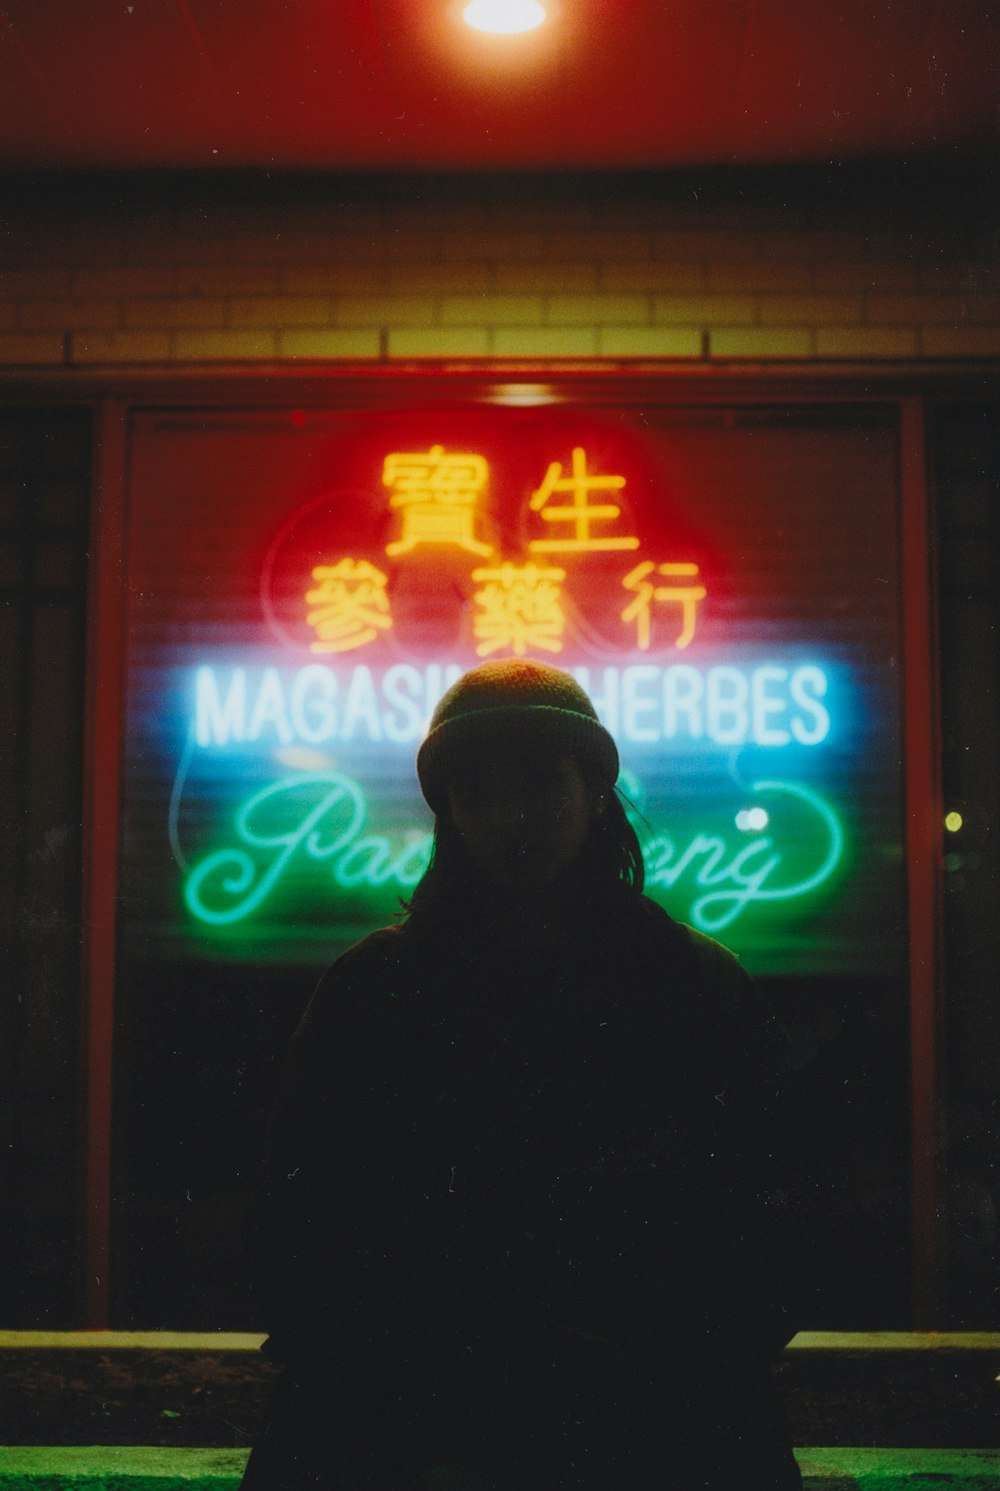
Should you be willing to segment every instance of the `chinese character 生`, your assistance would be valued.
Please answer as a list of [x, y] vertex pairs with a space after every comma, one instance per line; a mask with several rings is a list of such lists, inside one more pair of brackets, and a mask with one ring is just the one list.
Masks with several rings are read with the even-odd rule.
[[[548, 523], [563, 525], [566, 531], [554, 537], [529, 541], [529, 548], [536, 552], [589, 552], [637, 549], [639, 542], [637, 537], [605, 533], [598, 535], [592, 534], [591, 526], [596, 523], [605, 525], [620, 517], [621, 508], [613, 502], [588, 503], [588, 493], [621, 491], [625, 486], [625, 478], [619, 475], [588, 475], [586, 452], [581, 446], [572, 450], [571, 473], [564, 477], [562, 462], [551, 462], [541, 484], [530, 499], [530, 507]], [[570, 494], [572, 500], [567, 503], [550, 503], [549, 498], [556, 493]]]

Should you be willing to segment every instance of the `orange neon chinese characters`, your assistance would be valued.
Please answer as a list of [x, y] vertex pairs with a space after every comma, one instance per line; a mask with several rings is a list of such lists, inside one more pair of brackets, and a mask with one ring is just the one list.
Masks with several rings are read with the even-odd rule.
[[637, 565], [622, 581], [624, 588], [635, 592], [635, 598], [621, 611], [621, 619], [628, 623], [636, 621], [638, 648], [648, 650], [650, 646], [652, 605], [670, 603], [679, 604], [681, 611], [681, 630], [673, 644], [678, 649], [685, 649], [694, 638], [698, 602], [704, 599], [707, 593], [704, 585], [687, 583], [660, 585], [654, 584], [648, 577], [654, 574], [672, 580], [693, 580], [699, 573], [699, 566], [691, 563], [667, 563], [655, 565], [649, 560]]
[[316, 631], [316, 639], [309, 644], [313, 652], [344, 652], [366, 645], [392, 626], [387, 589], [387, 576], [368, 561], [345, 557], [336, 564], [316, 567], [311, 572], [315, 586], [306, 592], [306, 602], [313, 608], [307, 613], [306, 622]]
[[[564, 525], [567, 531], [560, 536], [529, 541], [529, 549], [538, 552], [589, 552], [637, 549], [639, 542], [637, 537], [605, 533], [598, 535], [591, 534], [591, 524], [598, 523], [606, 524], [620, 517], [622, 508], [611, 502], [589, 504], [588, 493], [621, 491], [627, 482], [621, 475], [587, 475], [587, 454], [581, 446], [572, 449], [571, 475], [563, 476], [563, 462], [551, 462], [542, 483], [530, 498], [530, 507], [549, 523]], [[571, 493], [572, 501], [565, 504], [550, 504], [549, 499], [555, 493]]]
[[477, 555], [488, 556], [493, 547], [476, 539], [474, 531], [475, 504], [486, 486], [489, 470], [486, 460], [477, 453], [445, 453], [443, 446], [435, 445], [425, 452], [394, 452], [385, 457], [382, 481], [393, 493], [390, 506], [402, 508], [403, 524], [401, 537], [387, 546], [386, 553], [391, 556], [407, 553], [421, 544], [452, 545]]
[[521, 566], [505, 563], [495, 568], [480, 568], [473, 571], [472, 578], [482, 587], [475, 593], [474, 600], [481, 609], [474, 619], [474, 634], [477, 640], [477, 655], [482, 657], [507, 648], [520, 657], [530, 650], [561, 651], [565, 618], [560, 599], [560, 584], [566, 572], [559, 568], [541, 567], [531, 563]]

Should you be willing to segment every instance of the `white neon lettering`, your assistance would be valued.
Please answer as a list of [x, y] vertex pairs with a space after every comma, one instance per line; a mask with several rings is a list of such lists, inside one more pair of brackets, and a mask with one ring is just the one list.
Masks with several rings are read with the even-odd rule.
[[691, 665], [679, 664], [667, 668], [664, 673], [664, 738], [673, 739], [684, 732], [680, 724], [682, 718], [686, 720], [686, 733], [694, 740], [702, 739], [703, 732], [703, 717], [701, 705], [704, 693], [704, 678], [701, 672]]
[[443, 695], [462, 675], [465, 670], [461, 665], [455, 664], [444, 665], [433, 663], [428, 665], [425, 671], [424, 693], [425, 709], [423, 729], [425, 729], [435, 708]]
[[336, 730], [336, 713], [335, 702], [337, 690], [336, 677], [331, 669], [320, 664], [313, 664], [300, 669], [292, 680], [289, 698], [290, 722], [297, 737], [310, 744], [321, 744], [333, 738]]
[[363, 721], [366, 728], [367, 737], [374, 742], [382, 739], [382, 729], [374, 683], [370, 669], [364, 665], [358, 665], [353, 671], [345, 699], [342, 738], [349, 741], [354, 738], [357, 725]]
[[787, 705], [785, 698], [770, 692], [770, 685], [785, 684], [788, 677], [787, 668], [771, 665], [764, 665], [753, 670], [751, 684], [752, 706], [752, 738], [757, 745], [779, 747], [788, 743], [790, 739], [789, 731], [769, 723], [771, 717], [786, 713]]
[[[243, 666], [226, 672], [204, 664], [195, 673], [193, 736], [198, 748], [220, 749], [260, 741], [316, 746], [336, 741], [379, 743], [410, 747], [420, 741], [435, 704], [462, 672], [460, 664], [394, 664], [381, 673], [361, 664], [345, 667], [316, 662], [285, 674], [271, 665], [256, 672]], [[792, 745], [815, 747], [827, 739], [831, 729], [831, 715], [823, 701], [829, 686], [826, 672], [812, 663], [792, 669], [768, 661], [750, 669], [722, 663], [706, 669], [690, 664], [574, 667], [571, 672], [593, 699], [600, 719], [621, 744], [646, 747], [663, 742], [692, 743], [730, 747], [750, 744], [775, 750]]]
[[245, 739], [246, 673], [242, 668], [234, 669], [224, 704], [220, 698], [218, 682], [214, 668], [203, 666], [196, 670], [196, 704], [195, 737], [198, 745], [224, 747], [232, 740], [241, 742]]
[[600, 685], [591, 686], [590, 669], [585, 666], [578, 666], [571, 670], [574, 677], [591, 699], [600, 720], [606, 729], [614, 736], [620, 735], [620, 670], [612, 667], [605, 667], [600, 674]]
[[288, 719], [281, 679], [276, 668], [270, 667], [264, 670], [258, 695], [247, 729], [247, 740], [256, 741], [266, 726], [273, 726], [281, 743], [288, 744], [293, 741], [293, 733]]
[[[625, 669], [622, 678], [622, 712], [623, 734], [630, 740], [638, 742], [655, 742], [658, 738], [657, 722], [658, 702], [652, 691], [660, 670], [653, 665], [634, 665]], [[653, 717], [649, 723], [642, 723], [643, 715]]]
[[829, 734], [831, 724], [829, 712], [819, 701], [827, 694], [828, 682], [826, 674], [817, 666], [807, 665], [794, 670], [790, 682], [790, 693], [793, 701], [812, 721], [811, 725], [794, 715], [790, 724], [791, 733], [800, 744], [814, 746], [824, 741]]
[[382, 688], [387, 701], [398, 713], [387, 713], [383, 718], [383, 727], [386, 738], [394, 743], [401, 744], [419, 741], [424, 731], [424, 713], [421, 700], [423, 689], [419, 671], [411, 665], [400, 664], [389, 668], [384, 675]]
[[750, 727], [748, 703], [750, 688], [746, 674], [737, 668], [726, 666], [710, 668], [706, 681], [706, 712], [708, 737], [719, 744], [730, 745], [741, 744], [747, 740]]

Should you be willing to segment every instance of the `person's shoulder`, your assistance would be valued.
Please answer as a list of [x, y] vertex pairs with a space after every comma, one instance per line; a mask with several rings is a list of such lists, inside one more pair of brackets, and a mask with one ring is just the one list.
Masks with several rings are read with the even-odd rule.
[[735, 994], [744, 989], [749, 977], [739, 958], [732, 950], [705, 933], [685, 923], [677, 922], [675, 924], [691, 951], [705, 984], [724, 993], [728, 990]]
[[760, 1075], [780, 1073], [787, 1068], [789, 1039], [767, 1000], [734, 952], [700, 930], [672, 918], [655, 903], [643, 898], [649, 917], [669, 922], [674, 936], [682, 940], [695, 971], [693, 980], [695, 997], [714, 1028], [730, 1046], [739, 1051], [743, 1061], [755, 1064]]
[[766, 1041], [780, 1043], [779, 1029], [769, 1006], [735, 953], [718, 941], [701, 931], [672, 917], [656, 903], [643, 896], [642, 913], [648, 923], [658, 929], [658, 935], [672, 938], [676, 960], [687, 972], [690, 991], [699, 1007], [717, 1029], [727, 1031], [752, 1028], [766, 1032]]
[[388, 926], [370, 933], [339, 954], [320, 977], [305, 1015], [303, 1024], [314, 1024], [335, 1015], [339, 1017], [352, 1013], [371, 1013], [395, 994], [395, 985], [405, 977], [409, 949], [404, 927]]
[[745, 985], [748, 977], [738, 957], [728, 948], [708, 935], [673, 917], [660, 905], [645, 895], [638, 900], [639, 914], [652, 936], [672, 941], [685, 954], [698, 978], [706, 987], [737, 990]]
[[392, 965], [405, 956], [407, 940], [405, 925], [390, 925], [371, 932], [340, 953], [329, 966], [323, 976], [323, 980], [348, 978], [364, 973], [375, 967]]

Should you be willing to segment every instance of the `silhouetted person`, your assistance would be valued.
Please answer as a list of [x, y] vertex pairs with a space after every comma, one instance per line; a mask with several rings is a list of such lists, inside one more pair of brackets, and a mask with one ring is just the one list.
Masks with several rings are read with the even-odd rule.
[[567, 673], [527, 660], [486, 663], [464, 676], [441, 700], [416, 761], [421, 787], [436, 817], [434, 856], [401, 924], [366, 937], [326, 972], [292, 1043], [274, 1119], [270, 1177], [251, 1214], [251, 1241], [264, 1294], [269, 1355], [286, 1364], [268, 1428], [250, 1459], [246, 1491], [405, 1491], [433, 1466], [467, 1466], [482, 1487], [779, 1491], [801, 1483], [771, 1390], [770, 1363], [791, 1332], [776, 1282], [784, 1266], [769, 1205], [767, 1112], [783, 1058], [783, 1035], [734, 957], [643, 898], [641, 849], [615, 791], [618, 754], [585, 693]]

